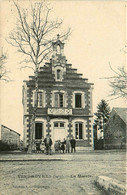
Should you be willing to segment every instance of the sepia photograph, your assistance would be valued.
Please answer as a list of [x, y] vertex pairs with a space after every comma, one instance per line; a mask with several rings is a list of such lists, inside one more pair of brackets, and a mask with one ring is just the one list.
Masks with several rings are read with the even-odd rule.
[[127, 113], [127, 78], [126, 59], [127, 55], [126, 22], [127, 10], [125, 1], [115, 0], [104, 1], [90, 0], [0, 0], [0, 182], [0, 195], [99, 195], [126, 195], [126, 135]]

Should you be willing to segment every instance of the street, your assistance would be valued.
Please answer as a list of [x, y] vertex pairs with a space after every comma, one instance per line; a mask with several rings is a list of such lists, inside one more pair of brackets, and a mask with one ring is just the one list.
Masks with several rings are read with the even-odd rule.
[[32, 155], [24, 154], [1, 154], [0, 162], [1, 184], [1, 195], [20, 195], [18, 194], [27, 195], [37, 194], [52, 195], [56, 195], [81, 194], [85, 195], [89, 194], [98, 195], [104, 195], [104, 192], [97, 188], [94, 183], [96, 176], [102, 175], [110, 177], [116, 179], [120, 181], [125, 185], [126, 173], [125, 167], [126, 159], [126, 155], [125, 151], [109, 150], [111, 151], [89, 151], [80, 153], [64, 154], [54, 154], [50, 155], [40, 154], [30, 154]]

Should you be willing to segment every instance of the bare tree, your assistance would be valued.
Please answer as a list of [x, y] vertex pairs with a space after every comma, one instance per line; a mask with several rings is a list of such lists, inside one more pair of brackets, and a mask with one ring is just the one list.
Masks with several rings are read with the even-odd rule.
[[[123, 97], [121, 98], [127, 98], [127, 72], [125, 68], [125, 66], [118, 67], [117, 70], [114, 70], [111, 65], [109, 61], [109, 66], [111, 70], [114, 74], [114, 76], [110, 77], [100, 78], [103, 79], [107, 79], [109, 81], [109, 85], [112, 89], [111, 93], [109, 94], [110, 98], [112, 96], [113, 98], [108, 101], [116, 99]], [[127, 54], [127, 41], [125, 44], [125, 45], [126, 46], [119, 51], [125, 54]]]
[[125, 71], [125, 67], [118, 67], [117, 71], [115, 71], [111, 68], [115, 75], [115, 76], [107, 78], [110, 80], [109, 83], [110, 87], [112, 88], [112, 92], [111, 92], [110, 96], [114, 96], [116, 98], [121, 98], [119, 97], [127, 98], [127, 72]]
[[120, 98], [127, 98], [127, 73], [124, 66], [120, 67], [117, 68], [117, 71], [115, 71], [111, 66], [109, 62], [110, 68], [114, 74], [114, 76], [110, 77], [105, 77], [100, 79], [107, 79], [109, 81], [109, 85], [112, 89], [109, 95], [111, 97], [113, 98], [109, 99], [109, 101], [112, 100]]
[[8, 74], [9, 70], [8, 72], [5, 66], [5, 63], [7, 58], [7, 54], [2, 52], [0, 56], [0, 80], [3, 80], [8, 82], [10, 80], [8, 76]]
[[[15, 30], [10, 33], [8, 42], [13, 46], [17, 48], [20, 53], [24, 54], [27, 65], [21, 68], [27, 68], [25, 67], [31, 68], [34, 70], [35, 80], [35, 97], [36, 97], [33, 115], [32, 117], [31, 126], [30, 139], [28, 151], [31, 152], [32, 150], [33, 136], [34, 128], [34, 124], [36, 115], [38, 100], [38, 76], [39, 68], [52, 51], [52, 42], [56, 41], [56, 34], [60, 29], [62, 26], [62, 20], [56, 19], [54, 20], [50, 18], [50, 14], [52, 10], [44, 1], [34, 3], [30, 2], [30, 4], [29, 9], [22, 8], [18, 4], [14, 2], [18, 15], [16, 27], [17, 27]], [[70, 29], [69, 29], [65, 32], [59, 33], [59, 39], [62, 40], [66, 40], [70, 34]]]

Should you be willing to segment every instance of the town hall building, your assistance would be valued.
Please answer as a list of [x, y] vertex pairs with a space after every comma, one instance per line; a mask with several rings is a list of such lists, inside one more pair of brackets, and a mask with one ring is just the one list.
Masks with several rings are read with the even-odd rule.
[[[82, 78], [82, 74], [77, 73], [77, 69], [72, 68], [72, 65], [68, 63], [64, 54], [64, 44], [58, 38], [57, 41], [53, 43], [52, 42], [53, 52], [50, 62], [45, 63], [45, 64], [42, 68], [41, 66], [38, 74], [38, 84], [39, 88], [38, 97], [38, 107], [36, 112], [35, 125], [33, 136], [34, 144], [39, 143], [43, 137], [45, 138], [49, 133], [54, 144], [56, 140], [62, 140], [68, 136], [70, 137], [74, 136], [76, 143], [76, 149], [78, 150], [93, 149], [93, 122], [92, 101], [92, 97], [93, 83], [88, 83], [88, 79]], [[24, 146], [27, 150], [30, 139], [30, 129], [31, 118], [33, 113], [35, 101], [35, 76], [29, 76], [29, 81], [24, 81], [23, 90], [23, 106], [24, 114], [23, 112], [24, 134]]]

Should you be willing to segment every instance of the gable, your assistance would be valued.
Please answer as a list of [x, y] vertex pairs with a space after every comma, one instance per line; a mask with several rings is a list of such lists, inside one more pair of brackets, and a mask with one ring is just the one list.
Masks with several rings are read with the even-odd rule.
[[127, 108], [122, 108], [116, 107], [112, 109], [117, 113], [117, 115], [125, 122], [123, 123], [127, 124]]

